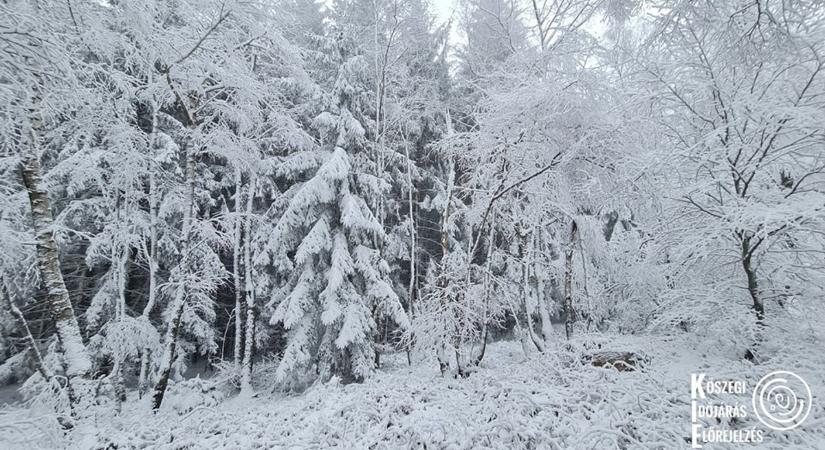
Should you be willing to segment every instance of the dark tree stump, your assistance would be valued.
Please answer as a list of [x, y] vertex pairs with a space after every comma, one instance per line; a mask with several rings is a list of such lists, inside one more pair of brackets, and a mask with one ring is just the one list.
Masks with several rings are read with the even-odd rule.
[[632, 352], [625, 352], [605, 351], [592, 354], [586, 356], [586, 360], [590, 362], [593, 366], [600, 367], [611, 367], [620, 372], [627, 371], [632, 371], [636, 369], [642, 359], [636, 354]]

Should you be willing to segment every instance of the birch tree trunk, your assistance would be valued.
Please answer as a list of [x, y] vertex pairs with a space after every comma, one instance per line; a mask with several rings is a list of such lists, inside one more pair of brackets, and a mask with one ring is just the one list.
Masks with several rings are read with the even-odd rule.
[[[518, 256], [522, 270], [520, 288], [520, 299], [514, 309], [513, 313], [516, 317], [523, 314], [524, 329], [520, 331], [519, 335], [523, 350], [526, 356], [530, 354], [534, 347], [541, 351], [541, 347], [537, 344], [533, 332], [533, 325], [531, 311], [528, 303], [529, 291], [529, 280], [527, 258], [528, 260], [528, 252], [526, 248], [525, 239], [521, 225], [517, 225], [516, 229], [516, 233], [518, 240]], [[520, 328], [518, 319], [515, 324]]]
[[242, 173], [237, 169], [236, 174], [235, 218], [234, 229], [233, 268], [233, 278], [235, 290], [235, 327], [234, 350], [234, 364], [236, 368], [240, 368], [242, 355], [243, 312], [243, 303], [241, 265], [242, 230], [243, 224], [241, 215], [243, 198]]
[[[118, 297], [117, 320], [122, 321], [126, 315], [126, 289], [128, 278], [128, 266], [129, 250], [127, 245], [115, 245], [115, 254], [111, 264], [116, 264], [115, 277], [116, 275], [118, 286]], [[114, 356], [114, 362], [112, 370], [109, 376], [115, 395], [116, 407], [117, 412], [120, 412], [122, 402], [126, 400], [126, 392], [122, 376], [122, 364], [124, 357], [119, 351]]]
[[158, 262], [158, 191], [156, 178], [153, 170], [150, 174], [150, 194], [149, 198], [150, 204], [150, 234], [149, 277], [149, 284], [148, 301], [145, 307], [142, 315], [147, 318], [152, 311], [157, 300], [158, 284], [157, 280]]
[[[406, 172], [408, 187], [408, 201], [410, 228], [410, 273], [408, 293], [408, 313], [411, 323], [414, 319], [414, 302], [415, 288], [417, 280], [417, 276], [416, 229], [416, 225], [414, 211], [414, 185], [412, 177], [412, 166], [406, 133], [403, 133], [406, 162]], [[413, 342], [412, 335], [406, 350], [408, 365], [411, 365], [411, 349]]]
[[241, 394], [252, 394], [251, 376], [252, 368], [252, 360], [254, 349], [255, 313], [255, 292], [254, 283], [252, 277], [252, 256], [251, 252], [252, 244], [252, 218], [254, 195], [256, 184], [254, 176], [250, 181], [247, 194], [247, 199], [245, 225], [244, 233], [246, 240], [244, 247], [244, 251], [246, 310], [246, 328], [241, 386]]
[[410, 320], [412, 320], [414, 315], [414, 306], [413, 301], [417, 276], [416, 260], [417, 256], [416, 251], [416, 229], [414, 211], [414, 186], [412, 176], [412, 164], [410, 160], [410, 155], [407, 141], [405, 136], [404, 146], [405, 152], [405, 156], [407, 160], [406, 168], [406, 172], [408, 187], [408, 202], [410, 226], [410, 274], [408, 294], [408, 305]]
[[52, 230], [53, 220], [48, 195], [42, 183], [40, 162], [37, 153], [37, 136], [36, 132], [39, 127], [39, 121], [33, 119], [28, 131], [29, 137], [28, 148], [24, 149], [22, 156], [22, 178], [29, 197], [36, 240], [36, 252], [41, 279], [45, 286], [47, 293], [46, 297], [48, 310], [54, 322], [60, 350], [66, 369], [66, 374], [69, 378], [86, 375], [91, 369], [91, 362], [81, 336], [80, 330], [60, 269], [58, 253]]
[[532, 252], [528, 244], [528, 239], [519, 232], [519, 236], [521, 241], [520, 245], [522, 249], [522, 302], [525, 314], [527, 327], [527, 334], [531, 341], [539, 352], [544, 352], [544, 346], [542, 341], [535, 335], [534, 326], [532, 315], [535, 304], [531, 301], [530, 276], [530, 272]]

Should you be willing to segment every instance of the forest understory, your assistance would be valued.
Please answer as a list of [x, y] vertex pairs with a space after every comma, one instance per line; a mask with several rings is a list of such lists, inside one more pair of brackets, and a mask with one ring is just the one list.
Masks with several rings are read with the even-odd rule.
[[[188, 380], [171, 387], [168, 401], [160, 411], [152, 412], [149, 402], [130, 398], [121, 413], [113, 416], [111, 403], [89, 408], [81, 425], [70, 431], [64, 430], [53, 411], [42, 408], [22, 409], [18, 407], [0, 409], [0, 427], [6, 448], [77, 448], [236, 449], [240, 448], [467, 449], [475, 448], [556, 449], [689, 449], [691, 425], [689, 379], [691, 373], [705, 372], [755, 383], [762, 375], [791, 366], [820, 394], [825, 388], [825, 374], [820, 370], [825, 361], [821, 351], [824, 327], [810, 322], [775, 338], [784, 339], [794, 336], [798, 339], [793, 351], [769, 351], [770, 357], [761, 365], [743, 361], [737, 352], [710, 336], [626, 336], [586, 333], [567, 343], [561, 338], [544, 353], [525, 356], [520, 342], [507, 340], [490, 345], [488, 359], [466, 379], [438, 375], [436, 358], [415, 358], [410, 366], [404, 353], [385, 355], [383, 366], [366, 383], [342, 385], [336, 380], [315, 384], [298, 394], [272, 393], [267, 383], [252, 397], [240, 395], [215, 374]], [[817, 448], [825, 431], [825, 407], [819, 397], [804, 425], [788, 433], [766, 434], [761, 444], [704, 444], [703, 448], [716, 449], [754, 448], [807, 450]], [[637, 370], [617, 370], [613, 367], [594, 367], [585, 356], [607, 350], [639, 355]], [[731, 425], [744, 430], [759, 424], [754, 417]], [[268, 366], [256, 373], [256, 379], [265, 379]], [[784, 342], [774, 342], [772, 348], [785, 349]]]

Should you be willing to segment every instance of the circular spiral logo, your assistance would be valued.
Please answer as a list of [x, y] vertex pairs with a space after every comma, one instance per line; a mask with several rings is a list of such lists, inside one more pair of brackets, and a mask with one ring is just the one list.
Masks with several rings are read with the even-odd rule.
[[755, 413], [761, 422], [770, 428], [780, 431], [790, 430], [800, 425], [807, 417], [811, 409], [811, 391], [807, 383], [800, 376], [788, 371], [774, 371], [763, 377], [757, 384], [754, 390], [752, 401]]

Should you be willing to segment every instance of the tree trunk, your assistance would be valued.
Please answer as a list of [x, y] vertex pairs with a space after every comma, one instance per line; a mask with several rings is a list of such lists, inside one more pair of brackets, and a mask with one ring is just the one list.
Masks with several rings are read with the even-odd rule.
[[150, 204], [150, 234], [149, 277], [149, 287], [148, 300], [142, 315], [148, 319], [157, 301], [158, 284], [157, 280], [158, 262], [158, 189], [156, 180], [153, 169], [150, 173], [150, 194], [149, 198]]
[[[536, 276], [536, 300], [542, 323], [541, 326], [543, 341], [546, 346], [550, 342], [553, 331], [548, 308], [547, 301], [545, 297], [545, 286], [544, 279], [541, 275], [542, 272], [537, 257], [533, 261], [534, 272]], [[539, 227], [537, 232], [536, 241], [536, 249], [539, 255], [543, 255], [542, 251], [541, 227]]]
[[[20, 328], [29, 344], [29, 348], [35, 360], [36, 369], [46, 383], [50, 385], [56, 392], [59, 388], [60, 382], [55, 379], [53, 374], [46, 365], [37, 343], [29, 327], [28, 322], [22, 312], [17, 306], [9, 295], [3, 282], [0, 282], [0, 294], [8, 303], [9, 308], [13, 316], [18, 320]], [[74, 392], [70, 383], [66, 383], [66, 391], [69, 403], [70, 416], [75, 417], [75, 412], [74, 406], [76, 402], [76, 398]], [[62, 424], [71, 422], [62, 422], [66, 419], [62, 416], [58, 416], [58, 420]], [[56, 404], [56, 413], [60, 414]]]
[[148, 387], [148, 383], [149, 365], [151, 354], [151, 348], [144, 348], [141, 354], [140, 367], [138, 386], [138, 397], [142, 398], [146, 391]]
[[235, 203], [234, 207], [236, 215], [234, 227], [233, 270], [233, 277], [235, 292], [235, 309], [234, 313], [235, 319], [234, 356], [233, 362], [236, 368], [240, 368], [242, 360], [243, 332], [243, 302], [241, 264], [242, 234], [243, 221], [241, 216], [243, 205], [243, 194], [242, 177], [241, 173], [238, 169], [236, 172], [236, 186]]
[[52, 379], [52, 375], [45, 364], [42, 355], [35, 339], [29, 327], [28, 322], [22, 312], [17, 306], [8, 294], [5, 284], [0, 282], [0, 294], [7, 302], [12, 315], [18, 320], [20, 328], [24, 335], [25, 340], [28, 341], [29, 348], [35, 360], [36, 368], [43, 378], [49, 383]]
[[182, 316], [186, 300], [186, 292], [190, 269], [192, 226], [194, 214], [194, 194], [196, 161], [191, 147], [186, 150], [186, 181], [187, 185], [186, 196], [186, 204], [184, 210], [183, 227], [183, 248], [181, 264], [182, 269], [180, 284], [172, 307], [173, 314], [166, 337], [164, 354], [161, 360], [162, 369], [153, 393], [153, 409], [157, 410], [161, 406], [169, 380], [176, 353], [177, 338], [179, 334]]
[[153, 395], [152, 404], [153, 409], [156, 410], [161, 406], [168, 384], [171, 373], [173, 363], [176, 356], [176, 343], [180, 328], [180, 324], [185, 304], [185, 286], [181, 286], [178, 291], [173, 306], [174, 315], [170, 323], [166, 338], [166, 343], [164, 353], [160, 363], [162, 367]]
[[251, 377], [254, 346], [255, 316], [255, 290], [252, 275], [252, 225], [251, 220], [253, 209], [253, 205], [256, 179], [252, 178], [248, 189], [246, 210], [245, 227], [244, 233], [246, 240], [244, 247], [244, 254], [246, 301], [246, 326], [245, 345], [243, 357], [243, 365], [241, 385], [241, 393], [252, 393]]
[[[115, 251], [116, 255], [111, 264], [117, 264], [116, 269], [114, 274], [117, 278], [118, 288], [118, 301], [117, 316], [116, 320], [121, 321], [126, 317], [126, 289], [128, 278], [128, 265], [129, 251], [128, 246], [124, 245], [119, 246], [115, 245], [115, 249], [119, 248], [119, 252]], [[122, 376], [122, 365], [124, 357], [120, 352], [116, 352], [113, 356], [114, 362], [112, 371], [109, 377], [111, 383], [115, 394], [116, 408], [118, 413], [120, 412], [122, 403], [126, 398], [124, 382]]]
[[436, 352], [437, 354], [437, 358], [439, 365], [439, 369], [442, 376], [444, 376], [449, 370], [449, 362], [446, 355], [446, 344], [442, 341]]
[[[446, 186], [446, 201], [441, 219], [440, 244], [442, 252], [441, 267], [441, 272], [438, 283], [442, 293], [440, 294], [442, 303], [449, 300], [445, 297], [449, 281], [446, 266], [447, 258], [449, 254], [449, 232], [448, 227], [450, 215], [450, 208], [454, 178], [453, 160], [450, 157], [448, 161], [448, 178]], [[449, 362], [445, 354], [447, 342], [442, 342], [442, 351], [437, 352], [437, 356], [441, 373], [444, 374], [449, 367]], [[449, 330], [448, 332], [455, 334], [455, 330]], [[448, 336], [451, 341], [453, 336]]]
[[414, 315], [414, 307], [413, 300], [417, 276], [416, 257], [417, 259], [416, 249], [416, 231], [414, 209], [414, 192], [415, 188], [412, 177], [412, 166], [406, 135], [404, 145], [406, 161], [406, 172], [408, 187], [408, 209], [410, 225], [410, 274], [408, 294], [408, 310], [411, 321]]
[[40, 162], [37, 153], [37, 141], [36, 130], [40, 123], [33, 121], [29, 130], [30, 143], [22, 156], [22, 178], [29, 197], [32, 212], [33, 224], [36, 237], [36, 250], [41, 279], [46, 288], [47, 294], [46, 299], [49, 312], [55, 324], [60, 351], [65, 362], [66, 374], [69, 378], [86, 375], [91, 369], [91, 362], [81, 336], [80, 330], [60, 269], [58, 253], [52, 230], [52, 215], [48, 195], [42, 184]]
[[746, 275], [747, 281], [747, 288], [752, 300], [752, 307], [755, 313], [757, 320], [757, 324], [761, 326], [763, 323], [765, 314], [764, 305], [759, 293], [757, 277], [755, 269], [752, 264], [752, 255], [750, 245], [750, 238], [744, 238], [742, 241], [742, 266]]
[[118, 299], [119, 303], [118, 308], [118, 318], [122, 318], [126, 316], [126, 308], [127, 303], [126, 296], [126, 289], [128, 281], [128, 263], [130, 251], [126, 245], [121, 245], [117, 257], [117, 268], [116, 273], [118, 285]]
[[545, 344], [546, 345], [552, 340], [553, 330], [546, 298], [544, 296], [544, 281], [540, 279], [537, 282], [537, 300], [538, 308], [542, 323], [541, 325], [542, 337]]
[[514, 333], [518, 339], [521, 345], [524, 354], [529, 355], [531, 351], [525, 331], [522, 325], [522, 322], [519, 317], [521, 314], [517, 311], [513, 311], [514, 327]]
[[[157, 231], [158, 219], [157, 196], [157, 189], [156, 180], [153, 172], [150, 172], [150, 193], [149, 197], [150, 217], [150, 235], [149, 262], [149, 284], [148, 301], [144, 308], [142, 315], [142, 319], [148, 324], [150, 315], [156, 303], [158, 287], [157, 276], [158, 263], [157, 258], [157, 246], [158, 242]], [[148, 377], [151, 352], [152, 348], [146, 347], [141, 352], [139, 379], [138, 382], [138, 395], [141, 399], [148, 388]]]
[[749, 237], [744, 237], [741, 242], [742, 256], [742, 266], [747, 279], [747, 288], [752, 300], [752, 308], [756, 317], [756, 329], [752, 348], [747, 349], [744, 355], [745, 359], [752, 361], [756, 359], [756, 350], [762, 338], [762, 329], [764, 325], [765, 312], [764, 305], [759, 293], [758, 282], [755, 267], [753, 267], [751, 242]]
[[[158, 261], [158, 189], [154, 166], [150, 162], [149, 173], [149, 185], [150, 243], [148, 259], [149, 269], [149, 285], [148, 300], [142, 314], [142, 319], [149, 325], [149, 317], [157, 301], [158, 283], [157, 279]], [[151, 348], [146, 347], [141, 353], [138, 387], [138, 395], [141, 399], [148, 388], [148, 377], [151, 352]], [[149, 154], [154, 157], [157, 132], [157, 105], [154, 99], [151, 103], [152, 113], [152, 127], [149, 139]]]
[[492, 255], [494, 246], [495, 230], [495, 214], [490, 219], [490, 230], [488, 240], [488, 249], [485, 261], [485, 271], [483, 281], [483, 285], [484, 305], [482, 317], [481, 346], [479, 353], [472, 363], [476, 366], [479, 366], [485, 356], [488, 337], [489, 323], [489, 307], [491, 284], [492, 282], [491, 275]]
[[[515, 323], [515, 332], [518, 337], [522, 347], [523, 353], [527, 356], [530, 354], [532, 349], [530, 345], [529, 332], [529, 328], [530, 324], [525, 324], [523, 327], [521, 317], [523, 313], [525, 319], [528, 314], [525, 302], [526, 293], [524, 287], [524, 278], [522, 279], [521, 294], [521, 301], [517, 302], [517, 307], [512, 310]], [[520, 227], [517, 226], [516, 231], [519, 240], [518, 245], [518, 258], [523, 260], [524, 256], [524, 247], [520, 233]]]
[[565, 251], [565, 261], [564, 284], [565, 294], [563, 307], [565, 316], [565, 333], [568, 340], [572, 337], [573, 331], [573, 326], [575, 319], [575, 311], [573, 307], [572, 298], [573, 259], [574, 253], [573, 253], [577, 237], [577, 225], [574, 219], [571, 225], [570, 240]]
[[118, 414], [122, 411], [122, 404], [126, 401], [127, 397], [122, 375], [122, 366], [120, 360], [115, 360], [109, 379], [114, 393], [115, 409]]
[[531, 265], [531, 260], [532, 252], [528, 246], [526, 236], [521, 235], [519, 230], [520, 245], [520, 255], [522, 267], [522, 303], [525, 315], [527, 331], [529, 338], [539, 352], [544, 352], [544, 348], [543, 341], [538, 338], [535, 333], [532, 315], [534, 309], [534, 305], [531, 301], [531, 292], [529, 278], [529, 269]]

